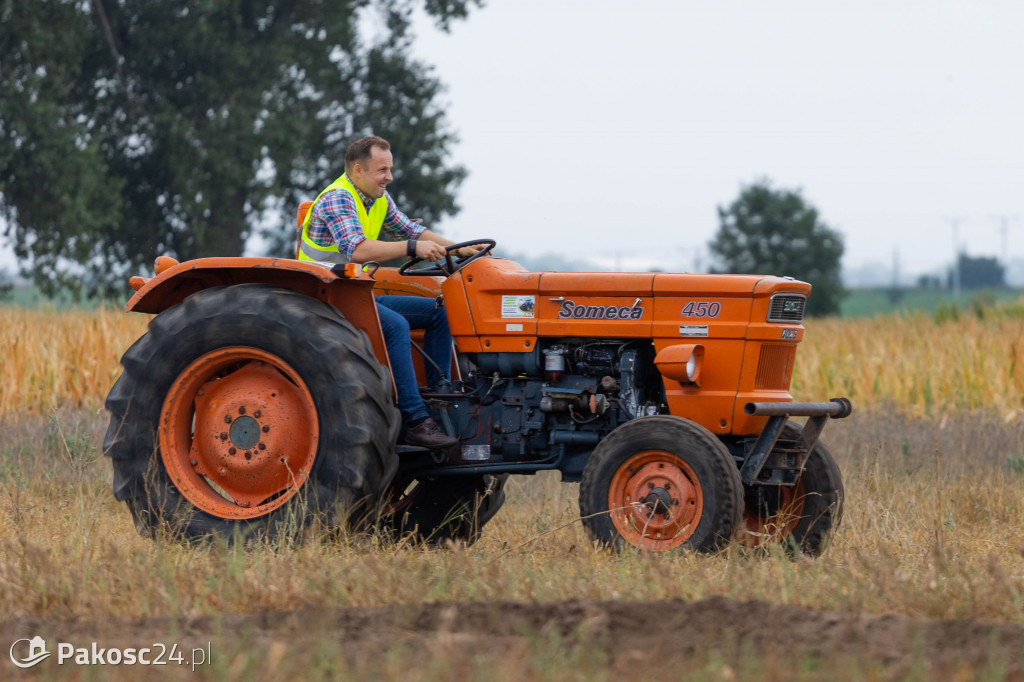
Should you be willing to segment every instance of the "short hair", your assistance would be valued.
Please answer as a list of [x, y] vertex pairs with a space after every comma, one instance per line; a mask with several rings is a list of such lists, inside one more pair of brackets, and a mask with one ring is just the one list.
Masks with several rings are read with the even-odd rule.
[[390, 151], [390, 143], [381, 137], [373, 136], [365, 136], [350, 143], [346, 151], [344, 160], [346, 174], [351, 171], [355, 163], [364, 163], [371, 158], [372, 150], [375, 146], [385, 151]]

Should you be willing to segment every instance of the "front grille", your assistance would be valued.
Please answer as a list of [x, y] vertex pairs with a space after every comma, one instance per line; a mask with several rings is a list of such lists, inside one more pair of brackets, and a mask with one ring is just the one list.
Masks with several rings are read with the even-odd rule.
[[806, 302], [806, 297], [799, 294], [776, 294], [771, 298], [767, 321], [772, 322], [798, 323], [802, 321]]
[[788, 390], [791, 378], [796, 350], [796, 345], [786, 344], [762, 344], [754, 384], [755, 390]]

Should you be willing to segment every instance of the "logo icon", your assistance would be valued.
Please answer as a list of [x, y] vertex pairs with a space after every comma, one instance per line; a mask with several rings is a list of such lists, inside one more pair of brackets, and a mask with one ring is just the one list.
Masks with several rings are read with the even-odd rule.
[[[21, 668], [30, 668], [51, 655], [46, 649], [46, 642], [42, 637], [38, 635], [31, 639], [19, 639], [12, 644], [10, 651], [10, 658], [15, 665]], [[26, 658], [17, 659], [15, 653], [15, 647], [22, 642], [29, 642], [29, 654]]]

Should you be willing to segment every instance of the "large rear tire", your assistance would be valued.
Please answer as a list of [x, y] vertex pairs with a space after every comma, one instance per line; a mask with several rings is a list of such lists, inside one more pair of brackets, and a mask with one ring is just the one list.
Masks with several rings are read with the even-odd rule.
[[114, 496], [128, 505], [139, 533], [150, 536], [161, 530], [186, 540], [215, 536], [231, 540], [296, 534], [317, 517], [332, 527], [368, 515], [397, 470], [395, 446], [400, 420], [392, 401], [390, 375], [376, 360], [366, 335], [351, 325], [334, 307], [293, 290], [249, 284], [203, 290], [154, 317], [147, 332], [122, 357], [123, 372], [106, 399], [111, 418], [103, 449], [114, 465]]
[[394, 487], [395, 498], [388, 513], [388, 525], [401, 537], [411, 536], [417, 541], [441, 547], [449, 541], [473, 544], [480, 538], [483, 528], [497, 513], [505, 502], [504, 485], [509, 474], [495, 475], [455, 475], [413, 481], [407, 485], [399, 484]]
[[[743, 544], [760, 548], [775, 542], [779, 543], [792, 555], [802, 554], [817, 557], [825, 551], [841, 522], [845, 492], [839, 467], [827, 447], [819, 440], [806, 459], [804, 471], [794, 487], [772, 486], [745, 486], [745, 499]], [[801, 427], [787, 421], [780, 438], [794, 441], [800, 439]]]
[[629, 547], [655, 551], [692, 549], [704, 552], [714, 552], [726, 545], [741, 524], [743, 507], [742, 486], [736, 465], [724, 445], [711, 433], [692, 421], [667, 415], [637, 418], [618, 427], [600, 442], [584, 468], [580, 489], [580, 509], [584, 524], [591, 536], [603, 543], [621, 549]]

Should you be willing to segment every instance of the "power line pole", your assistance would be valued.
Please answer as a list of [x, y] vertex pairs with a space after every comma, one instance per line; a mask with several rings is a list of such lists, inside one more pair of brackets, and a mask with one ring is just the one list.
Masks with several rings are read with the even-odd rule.
[[952, 272], [952, 292], [954, 299], [959, 299], [961, 294], [960, 250], [959, 245], [958, 230], [961, 219], [957, 217], [948, 219], [952, 226], [953, 244], [953, 250], [954, 258]]
[[1013, 215], [1002, 214], [996, 217], [1000, 225], [999, 229], [1000, 233], [1001, 255], [1001, 261], [1006, 268], [1010, 263], [1010, 257], [1008, 236], [1010, 224], [1020, 220], [1019, 216]]

